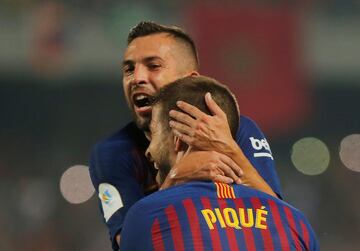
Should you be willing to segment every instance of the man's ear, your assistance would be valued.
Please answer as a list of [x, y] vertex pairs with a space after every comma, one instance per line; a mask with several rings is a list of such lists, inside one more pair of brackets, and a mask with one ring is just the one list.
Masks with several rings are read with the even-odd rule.
[[195, 76], [199, 76], [200, 75], [199, 72], [195, 71], [193, 71], [188, 75], [194, 77]]
[[187, 148], [187, 144], [182, 141], [178, 136], [174, 136], [174, 139], [175, 153], [177, 153], [181, 151], [185, 151]]

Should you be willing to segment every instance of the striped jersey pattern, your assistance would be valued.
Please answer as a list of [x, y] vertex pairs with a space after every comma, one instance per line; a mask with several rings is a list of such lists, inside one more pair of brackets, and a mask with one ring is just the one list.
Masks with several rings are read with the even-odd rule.
[[204, 182], [190, 182], [160, 191], [146, 197], [138, 202], [130, 209], [125, 221], [121, 236], [121, 251], [142, 251], [146, 250], [161, 251], [205, 251], [209, 250], [224, 251], [304, 251], [308, 250], [315, 251], [320, 250], [314, 233], [308, 221], [300, 211], [280, 199], [242, 185], [228, 185], [220, 183]]
[[178, 205], [170, 204], [155, 218], [151, 227], [151, 238], [153, 250], [158, 251], [172, 250], [179, 251], [192, 250], [196, 251], [211, 250], [242, 250], [247, 251], [264, 250], [268, 251], [315, 250], [309, 242], [314, 242], [314, 238], [310, 238], [311, 228], [304, 217], [289, 205], [270, 198], [248, 197], [236, 197], [234, 187], [220, 183], [214, 183], [215, 200], [205, 196], [183, 199]]

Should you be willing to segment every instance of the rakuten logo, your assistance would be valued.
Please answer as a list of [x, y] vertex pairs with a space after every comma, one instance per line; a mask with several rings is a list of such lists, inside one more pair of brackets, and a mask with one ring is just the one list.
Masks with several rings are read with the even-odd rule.
[[271, 152], [270, 147], [266, 139], [262, 139], [260, 140], [253, 137], [250, 137], [251, 144], [254, 149], [258, 151], [260, 151], [264, 149], [268, 151], [269, 152], [256, 152], [254, 153], [254, 157], [268, 157], [272, 159], [273, 159], [272, 153]]

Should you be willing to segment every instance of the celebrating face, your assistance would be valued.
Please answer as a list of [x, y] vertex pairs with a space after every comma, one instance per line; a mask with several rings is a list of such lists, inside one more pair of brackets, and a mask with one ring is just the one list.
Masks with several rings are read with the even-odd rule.
[[152, 109], [150, 105], [150, 98], [163, 86], [179, 78], [193, 74], [197, 74], [189, 64], [189, 54], [185, 46], [170, 35], [166, 33], [158, 33], [150, 35], [136, 38], [128, 45], [124, 55], [123, 66], [123, 84], [125, 96], [128, 104], [134, 116], [135, 121], [138, 127], [144, 131], [148, 131], [151, 118], [151, 113]]

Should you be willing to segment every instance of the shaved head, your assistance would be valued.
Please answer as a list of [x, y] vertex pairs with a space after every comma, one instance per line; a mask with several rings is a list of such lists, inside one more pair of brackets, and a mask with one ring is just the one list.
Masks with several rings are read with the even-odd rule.
[[146, 21], [141, 22], [131, 29], [130, 33], [129, 33], [127, 41], [128, 45], [137, 38], [156, 34], [160, 33], [164, 33], [171, 37], [178, 43], [182, 53], [183, 53], [183, 57], [181, 57], [181, 60], [184, 60], [184, 63], [193, 70], [198, 71], [199, 67], [199, 63], [197, 50], [194, 42], [190, 36], [182, 29], [176, 26], [167, 26], [158, 24], [154, 22]]

